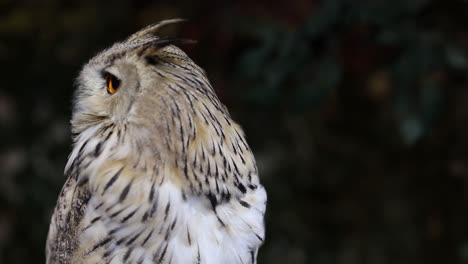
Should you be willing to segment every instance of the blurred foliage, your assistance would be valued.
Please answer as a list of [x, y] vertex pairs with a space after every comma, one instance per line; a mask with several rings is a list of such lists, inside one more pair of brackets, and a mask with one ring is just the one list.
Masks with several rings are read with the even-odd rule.
[[207, 72], [221, 99], [244, 128], [257, 158], [262, 178], [269, 193], [267, 217], [267, 241], [259, 253], [260, 263], [373, 263], [468, 263], [468, 136], [468, 85], [467, 81], [468, 23], [468, 1], [460, 0], [367, 0], [211, 1], [195, 2], [109, 1], [24, 1], [2, 0], [0, 4], [0, 65], [4, 82], [0, 89], [0, 169], [0, 263], [40, 263], [44, 258], [44, 244], [51, 212], [64, 179], [62, 172], [70, 149], [69, 122], [73, 80], [83, 63], [99, 50], [145, 25], [165, 18], [180, 17], [190, 18], [190, 23], [167, 30], [166, 34], [179, 34], [199, 41], [199, 45], [183, 47]]

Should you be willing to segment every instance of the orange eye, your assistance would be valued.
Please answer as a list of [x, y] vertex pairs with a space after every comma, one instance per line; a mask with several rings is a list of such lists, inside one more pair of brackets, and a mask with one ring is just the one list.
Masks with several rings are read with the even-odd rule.
[[110, 94], [112, 94], [116, 93], [118, 89], [120, 84], [120, 80], [116, 77], [113, 75], [109, 73], [106, 73], [105, 76], [107, 88], [107, 92]]

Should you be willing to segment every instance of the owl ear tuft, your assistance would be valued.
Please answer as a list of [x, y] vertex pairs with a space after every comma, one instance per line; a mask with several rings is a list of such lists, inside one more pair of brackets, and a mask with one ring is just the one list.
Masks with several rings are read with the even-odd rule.
[[194, 44], [198, 42], [196, 41], [191, 39], [187, 39], [175, 37], [163, 37], [161, 38], [156, 38], [153, 40], [144, 44], [139, 46], [137, 54], [140, 56], [152, 54], [154, 55], [156, 53], [160, 50], [167, 46], [172, 45]]
[[161, 21], [150, 25], [144, 28], [128, 37], [127, 41], [130, 42], [143, 38], [154, 37], [157, 32], [163, 27], [167, 25], [184, 22], [188, 21], [186, 19], [178, 18], [174, 19], [170, 19]]
[[159, 38], [152, 42], [151, 41], [151, 46], [157, 49], [160, 49], [165, 47], [169, 45], [175, 45], [192, 44], [196, 44], [197, 42], [196, 40], [180, 38], [176, 37], [162, 37], [164, 38]]

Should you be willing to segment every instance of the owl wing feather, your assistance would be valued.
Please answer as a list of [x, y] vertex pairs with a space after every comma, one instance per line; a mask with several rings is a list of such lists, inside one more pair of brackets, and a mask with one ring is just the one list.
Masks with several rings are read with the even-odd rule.
[[46, 263], [61, 264], [70, 263], [70, 261], [79, 244], [79, 236], [81, 229], [81, 223], [90, 198], [90, 193], [86, 184], [77, 184], [76, 177], [69, 176], [65, 183], [59, 196], [52, 218], [49, 230], [46, 248]]

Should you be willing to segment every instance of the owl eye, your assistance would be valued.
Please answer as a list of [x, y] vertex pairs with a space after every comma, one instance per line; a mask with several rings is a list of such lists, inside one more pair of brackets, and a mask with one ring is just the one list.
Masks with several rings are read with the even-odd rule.
[[104, 77], [105, 77], [107, 89], [108, 94], [112, 94], [116, 93], [120, 85], [120, 80], [115, 76], [109, 73], [105, 73]]

